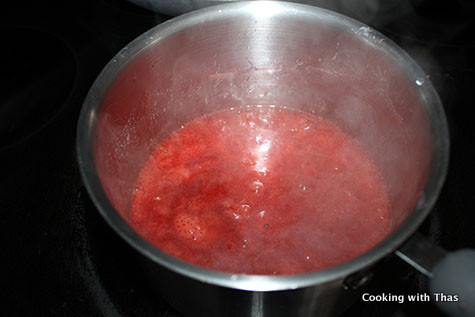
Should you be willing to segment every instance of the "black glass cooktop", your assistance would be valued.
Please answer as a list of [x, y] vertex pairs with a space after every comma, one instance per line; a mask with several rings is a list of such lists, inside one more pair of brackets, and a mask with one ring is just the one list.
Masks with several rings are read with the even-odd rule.
[[[119, 49], [143, 32], [168, 18], [137, 7], [124, 0], [73, 0], [68, 2], [46, 3], [39, 1], [24, 1], [2, 9], [0, 24], [2, 45], [0, 63], [3, 88], [0, 92], [0, 232], [3, 242], [2, 297], [7, 304], [1, 308], [7, 316], [181, 316], [153, 292], [138, 265], [135, 252], [106, 225], [91, 202], [79, 176], [75, 155], [75, 130], [79, 112], [86, 93], [98, 73]], [[448, 177], [436, 206], [419, 231], [449, 250], [465, 247], [475, 248], [473, 204], [475, 171], [473, 164], [475, 157], [473, 118], [470, 114], [475, 94], [473, 87], [475, 42], [475, 6], [468, 0], [437, 2], [422, 0], [388, 1], [333, 1], [333, 8], [375, 27], [405, 49], [417, 60], [436, 87], [442, 99], [449, 122], [451, 137], [451, 159]], [[397, 258], [390, 256], [378, 265], [368, 291], [372, 293], [412, 294], [423, 291], [424, 281]], [[418, 316], [423, 312], [432, 316], [444, 316], [430, 303], [368, 303], [359, 300], [343, 316]]]

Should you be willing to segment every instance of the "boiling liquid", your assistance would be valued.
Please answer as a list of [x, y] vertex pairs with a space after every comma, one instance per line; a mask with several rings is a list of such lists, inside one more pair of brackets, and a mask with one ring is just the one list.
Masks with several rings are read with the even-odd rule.
[[357, 257], [378, 243], [389, 233], [391, 220], [387, 191], [375, 165], [360, 145], [350, 136], [334, 125], [318, 117], [286, 108], [266, 107], [223, 110], [195, 119], [162, 141], [140, 172], [133, 197], [131, 223], [140, 234], [160, 249], [187, 262], [215, 270], [236, 273], [280, 275], [303, 273], [331, 267]]

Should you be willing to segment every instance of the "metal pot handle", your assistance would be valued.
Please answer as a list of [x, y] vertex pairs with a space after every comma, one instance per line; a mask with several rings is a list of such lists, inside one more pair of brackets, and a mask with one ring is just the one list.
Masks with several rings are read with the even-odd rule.
[[475, 316], [475, 250], [469, 249], [464, 249], [452, 252], [448, 252], [436, 245], [419, 233], [416, 233], [403, 245], [395, 252], [397, 256], [431, 280], [429, 286], [432, 297], [439, 308], [450, 316], [463, 317]]

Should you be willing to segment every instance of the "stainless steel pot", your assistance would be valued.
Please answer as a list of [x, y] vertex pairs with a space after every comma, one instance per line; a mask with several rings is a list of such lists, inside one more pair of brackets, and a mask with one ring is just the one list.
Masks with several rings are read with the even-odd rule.
[[[378, 32], [358, 22], [341, 15], [314, 7], [289, 3], [260, 1], [235, 3], [203, 9], [174, 19], [151, 29], [121, 50], [103, 70], [90, 90], [84, 104], [78, 126], [78, 159], [84, 181], [97, 208], [112, 228], [140, 253], [152, 283], [167, 300], [185, 315], [232, 316], [324, 316], [337, 314], [356, 298], [359, 292], [352, 287], [364, 283], [364, 272], [380, 259], [395, 250], [412, 235], [430, 211], [442, 186], [448, 163], [448, 136], [447, 125], [439, 97], [424, 73], [407, 54]], [[357, 140], [373, 158], [387, 184], [392, 208], [393, 231], [384, 241], [356, 259], [326, 270], [291, 276], [263, 276], [228, 274], [193, 266], [160, 251], [137, 234], [127, 222], [134, 183], [141, 167], [160, 140], [182, 124], [200, 115], [219, 109], [259, 104], [264, 105], [278, 104], [316, 114], [338, 125]]]
[[[241, 0], [128, 0], [128, 1], [151, 11], [171, 16], [175, 16], [199, 9], [211, 6], [233, 2], [243, 1]], [[313, 5], [325, 8], [333, 8], [339, 6], [338, 0], [326, 1], [328, 0], [294, 0], [291, 2], [294, 2]]]

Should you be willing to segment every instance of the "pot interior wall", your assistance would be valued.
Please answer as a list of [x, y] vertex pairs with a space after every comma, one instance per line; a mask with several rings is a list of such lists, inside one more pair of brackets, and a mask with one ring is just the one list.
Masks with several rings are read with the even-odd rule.
[[103, 186], [111, 202], [123, 217], [127, 219], [135, 181], [142, 166], [159, 142], [178, 127], [198, 116], [221, 109], [251, 105], [273, 105], [299, 109], [319, 116], [334, 123], [351, 135], [367, 150], [379, 169], [387, 186], [391, 204], [394, 229], [405, 219], [416, 203], [426, 183], [431, 161], [431, 131], [417, 85], [404, 64], [385, 50], [385, 40], [364, 27], [354, 29], [343, 25], [335, 18], [312, 19], [300, 16], [269, 16], [250, 13], [239, 17], [217, 17], [182, 29], [160, 39], [150, 38], [151, 44], [126, 65], [104, 94], [95, 130], [94, 145], [95, 163]]

